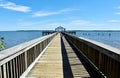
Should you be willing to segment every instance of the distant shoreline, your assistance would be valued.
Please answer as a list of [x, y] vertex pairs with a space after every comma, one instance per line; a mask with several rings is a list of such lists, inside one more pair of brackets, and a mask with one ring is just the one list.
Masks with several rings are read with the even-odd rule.
[[[85, 31], [90, 32], [120, 32], [120, 30], [68, 30], [66, 31], [70, 31], [83, 32], [87, 32]], [[18, 31], [29, 32], [33, 32], [46, 31], [55, 31], [53, 30], [15, 30]]]
[[[120, 30], [67, 30], [67, 31], [76, 31], [76, 32], [120, 32]], [[9, 31], [17, 31], [17, 32], [41, 32], [41, 31], [54, 31], [54, 30], [8, 30], [8, 31], [7, 30], [6, 31], [3, 31], [3, 32], [9, 32]], [[1, 32], [2, 32], [2, 31]]]

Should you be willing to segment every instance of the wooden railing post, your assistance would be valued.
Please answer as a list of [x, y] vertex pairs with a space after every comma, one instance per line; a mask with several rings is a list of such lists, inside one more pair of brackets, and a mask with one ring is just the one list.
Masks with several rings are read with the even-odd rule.
[[40, 38], [27, 42], [14, 47], [7, 50], [4, 50], [0, 52], [1, 53], [0, 60], [0, 78], [19, 78], [25, 71], [33, 62], [44, 49], [56, 34], [54, 33], [55, 34], [48, 35], [41, 38]]
[[0, 69], [0, 78], [2, 78], [1, 66]]
[[115, 48], [101, 43], [91, 40], [87, 39], [81, 37], [81, 38], [71, 35], [64, 33], [63, 33], [66, 38], [80, 50], [90, 61], [93, 65], [94, 64], [93, 66], [97, 67], [97, 69], [103, 73], [100, 74], [104, 74], [106, 77], [111, 78], [120, 78], [120, 73], [119, 75], [120, 69], [120, 49]]

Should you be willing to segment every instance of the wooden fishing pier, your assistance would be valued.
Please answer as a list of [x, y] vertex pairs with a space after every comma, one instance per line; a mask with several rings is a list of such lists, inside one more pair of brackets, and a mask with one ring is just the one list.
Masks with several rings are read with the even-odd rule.
[[36, 39], [16, 46], [2, 51], [0, 53], [0, 78], [120, 78], [119, 71], [120, 73], [120, 49], [115, 48], [98, 42], [80, 37], [75, 36], [65, 32], [55, 32], [53, 33]]

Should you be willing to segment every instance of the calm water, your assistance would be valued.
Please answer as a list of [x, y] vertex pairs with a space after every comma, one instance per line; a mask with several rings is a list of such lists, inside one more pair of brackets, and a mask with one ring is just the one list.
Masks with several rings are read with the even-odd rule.
[[[0, 31], [0, 38], [1, 36], [5, 38], [6, 48], [9, 48], [24, 42], [37, 38], [42, 36], [42, 33], [39, 31], [34, 32], [36, 31], [33, 32], [31, 31], [26, 32], [22, 31]], [[120, 31], [112, 32], [107, 32], [103, 31], [105, 32], [102, 32], [98, 31], [100, 32], [96, 31], [85, 31], [83, 32], [82, 30], [81, 32], [77, 32], [77, 35], [83, 37], [91, 39], [104, 43], [115, 47], [120, 48]]]
[[31, 40], [42, 36], [42, 33], [40, 32], [31, 32], [17, 31], [0, 31], [0, 38], [1, 36], [5, 38], [6, 49], [7, 48], [9, 48], [24, 42], [29, 41]]
[[117, 48], [120, 48], [120, 31], [110, 31], [112, 32], [108, 31], [110, 32], [105, 31], [101, 32], [103, 31], [87, 31], [85, 32], [77, 32], [77, 35], [83, 37], [90, 39], [95, 40], [99, 42], [100, 42], [113, 46]]

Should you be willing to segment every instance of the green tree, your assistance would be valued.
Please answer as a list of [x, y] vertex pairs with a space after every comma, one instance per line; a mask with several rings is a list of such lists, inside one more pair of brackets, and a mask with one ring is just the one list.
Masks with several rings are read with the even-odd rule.
[[1, 37], [0, 40], [0, 50], [5, 49], [5, 42], [4, 37]]

